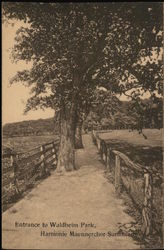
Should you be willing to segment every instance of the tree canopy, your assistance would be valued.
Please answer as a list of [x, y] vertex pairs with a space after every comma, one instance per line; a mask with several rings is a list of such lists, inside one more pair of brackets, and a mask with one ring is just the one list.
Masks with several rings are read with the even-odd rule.
[[[28, 24], [27, 27], [20, 28], [17, 32], [15, 45], [12, 52], [14, 60], [24, 60], [33, 62], [33, 68], [29, 71], [21, 71], [12, 79], [16, 81], [24, 81], [25, 84], [34, 85], [32, 90], [33, 95], [29, 100], [27, 106], [27, 110], [38, 106], [45, 107], [49, 106], [54, 108], [60, 105], [60, 99], [64, 97], [65, 102], [68, 104], [75, 92], [82, 96], [86, 95], [88, 83], [94, 85], [93, 82], [102, 85], [115, 92], [122, 93], [126, 93], [129, 89], [140, 88], [140, 92], [133, 91], [132, 95], [134, 99], [143, 90], [152, 92], [156, 90], [161, 94], [162, 92], [162, 58], [158, 57], [161, 51], [162, 45], [162, 9], [160, 3], [26, 3], [3, 3], [4, 16], [8, 19], [17, 19], [22, 20]], [[79, 71], [80, 76], [77, 84], [74, 80]], [[156, 56], [156, 60], [152, 59]]]
[[61, 128], [61, 135], [65, 133], [65, 142], [61, 140], [61, 149], [64, 148], [65, 143], [70, 137], [71, 150], [71, 154], [68, 149], [67, 158], [73, 155], [74, 141], [77, 119], [80, 113], [89, 113], [88, 109], [93, 101], [95, 91], [97, 87], [104, 87], [112, 94], [123, 94], [129, 96], [142, 115], [142, 107], [140, 99], [145, 92], [149, 92], [151, 96], [162, 94], [162, 31], [163, 27], [162, 18], [162, 3], [136, 3], [138, 2], [125, 3], [114, 2], [108, 3], [101, 2], [93, 3], [77, 3], [15, 2], [3, 2], [3, 15], [4, 21], [12, 19], [24, 21], [26, 25], [17, 31], [15, 39], [15, 44], [12, 51], [13, 60], [23, 60], [27, 62], [32, 61], [32, 69], [19, 71], [10, 82], [22, 82], [26, 85], [31, 87], [31, 96], [28, 101], [26, 107], [26, 111], [40, 107], [43, 108], [50, 107], [60, 112]]

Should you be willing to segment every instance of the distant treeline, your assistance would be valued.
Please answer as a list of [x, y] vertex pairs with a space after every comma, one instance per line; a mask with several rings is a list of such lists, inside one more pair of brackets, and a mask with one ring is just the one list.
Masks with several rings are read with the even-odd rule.
[[[158, 101], [157, 105], [150, 105], [150, 100], [146, 98], [143, 102], [143, 109], [137, 110], [136, 106], [133, 107], [133, 103], [129, 101], [123, 101], [119, 103], [119, 107], [118, 111], [114, 110], [113, 115], [111, 109], [108, 113], [107, 110], [110, 104], [106, 105], [98, 105], [95, 110], [91, 110], [87, 118], [83, 123], [83, 127], [85, 131], [93, 129], [130, 129], [153, 128], [157, 128], [159, 129], [163, 127], [163, 105], [161, 97]], [[49, 118], [47, 119], [42, 119], [25, 121], [5, 124], [3, 127], [3, 136], [6, 137], [21, 136], [40, 135], [57, 134], [59, 131], [59, 124], [56, 118]]]
[[16, 136], [21, 136], [40, 135], [44, 135], [56, 133], [56, 128], [54, 118], [50, 118], [46, 119], [42, 119], [25, 121], [13, 123], [9, 123], [4, 125], [3, 128], [3, 136], [9, 137]]
[[98, 106], [96, 108], [94, 111], [91, 111], [83, 125], [84, 129], [86, 130], [99, 129], [103, 130], [114, 129], [125, 129], [136, 130], [134, 129], [140, 130], [144, 128], [154, 128], [159, 129], [163, 127], [163, 105], [162, 98], [157, 98], [153, 104], [151, 99], [146, 99], [142, 100], [141, 106], [137, 106], [135, 102], [129, 101], [125, 101], [119, 102], [119, 108], [115, 109], [115, 110], [112, 114], [112, 111], [108, 112], [109, 106], [110, 105], [107, 105], [102, 108]]

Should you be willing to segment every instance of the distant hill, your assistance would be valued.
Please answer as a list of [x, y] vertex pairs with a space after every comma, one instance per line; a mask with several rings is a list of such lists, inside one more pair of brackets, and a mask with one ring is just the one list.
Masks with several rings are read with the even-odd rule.
[[19, 136], [38, 135], [43, 135], [57, 133], [57, 127], [55, 124], [54, 118], [47, 118], [49, 119], [45, 119], [31, 120], [25, 121], [12, 123], [8, 123], [3, 126], [3, 136], [11, 137], [14, 136]]
[[[109, 101], [107, 97], [107, 103], [103, 100], [96, 108], [93, 112], [92, 110], [84, 123], [84, 128], [91, 128], [94, 124], [99, 126], [104, 129], [108, 129], [109, 128], [114, 129], [117, 127], [124, 128], [128, 126], [136, 127], [139, 120], [141, 119], [137, 112], [138, 111], [133, 110], [132, 106], [132, 102], [128, 101], [119, 101], [117, 104], [117, 100], [113, 101], [113, 105], [108, 105]], [[58, 118], [50, 118], [46, 119], [42, 119], [25, 121], [12, 123], [8, 123], [3, 126], [3, 136], [6, 137], [19, 136], [42, 135], [57, 134], [59, 131], [59, 126], [58, 121], [57, 123]], [[163, 126], [162, 120], [163, 110], [163, 106], [162, 99], [158, 99], [159, 104], [155, 109], [144, 111], [143, 115], [144, 119], [142, 122], [145, 128], [162, 128]], [[145, 105], [150, 103], [150, 99], [146, 99], [142, 101]], [[103, 105], [100, 104], [103, 103]]]

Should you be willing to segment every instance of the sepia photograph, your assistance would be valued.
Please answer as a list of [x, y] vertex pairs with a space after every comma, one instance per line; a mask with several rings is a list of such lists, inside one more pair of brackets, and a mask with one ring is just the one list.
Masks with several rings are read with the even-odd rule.
[[164, 24], [163, 19], [164, 7], [162, 2], [98, 2], [28, 1], [2, 1], [1, 9], [2, 39], [2, 149], [1, 186], [2, 196], [1, 200], [2, 216], [2, 249], [86, 250], [153, 249], [164, 249], [164, 209], [163, 118], [163, 30]]

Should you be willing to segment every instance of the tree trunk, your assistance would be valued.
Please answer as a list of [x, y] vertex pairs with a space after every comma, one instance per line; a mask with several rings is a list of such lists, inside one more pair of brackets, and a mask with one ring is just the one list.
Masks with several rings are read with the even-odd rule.
[[77, 124], [76, 128], [75, 141], [75, 147], [76, 149], [80, 149], [83, 148], [82, 137], [82, 126], [83, 122], [81, 121], [80, 120]]
[[60, 142], [58, 158], [57, 171], [58, 172], [71, 171], [76, 169], [75, 166], [75, 130], [74, 117], [75, 113], [74, 109], [71, 111], [67, 108], [63, 106], [61, 107], [60, 122]]
[[60, 141], [59, 152], [58, 157], [57, 172], [71, 171], [76, 169], [75, 162], [75, 133], [77, 122], [77, 115], [78, 97], [78, 93], [77, 89], [78, 89], [81, 83], [82, 78], [80, 74], [81, 73], [76, 70], [74, 70], [73, 77], [73, 86], [74, 86], [76, 90], [72, 93], [72, 99], [66, 102], [65, 103], [64, 91], [63, 94], [63, 98], [61, 99], [60, 120]]

